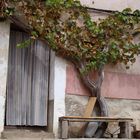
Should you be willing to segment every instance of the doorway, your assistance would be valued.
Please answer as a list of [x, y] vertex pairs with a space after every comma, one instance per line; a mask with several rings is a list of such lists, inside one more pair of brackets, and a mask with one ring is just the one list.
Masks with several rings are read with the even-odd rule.
[[50, 49], [43, 43], [39, 41], [36, 41], [25, 48], [17, 48], [16, 46], [20, 43], [28, 39], [29, 39], [29, 37], [26, 33], [12, 29], [10, 35], [9, 59], [8, 66], [7, 90], [6, 112], [5, 125], [8, 126], [24, 126], [28, 127], [28, 126], [32, 127], [36, 126], [43, 127], [47, 127], [48, 125], [48, 107], [49, 87], [49, 83], [50, 61]]

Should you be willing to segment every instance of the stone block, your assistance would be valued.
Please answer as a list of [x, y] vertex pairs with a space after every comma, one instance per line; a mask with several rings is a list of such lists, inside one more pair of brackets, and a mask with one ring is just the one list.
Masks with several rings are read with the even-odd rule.
[[132, 105], [132, 110], [135, 111], [140, 111], [140, 103], [137, 101], [134, 102], [133, 100]]

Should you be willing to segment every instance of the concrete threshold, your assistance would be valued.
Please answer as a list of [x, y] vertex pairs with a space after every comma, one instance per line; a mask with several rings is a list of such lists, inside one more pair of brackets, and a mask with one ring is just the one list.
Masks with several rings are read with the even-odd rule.
[[102, 138], [74, 138], [66, 139], [62, 139], [48, 138], [9, 138], [7, 139], [0, 139], [1, 140], [139, 140], [137, 139], [122, 139], [108, 138], [110, 139]]

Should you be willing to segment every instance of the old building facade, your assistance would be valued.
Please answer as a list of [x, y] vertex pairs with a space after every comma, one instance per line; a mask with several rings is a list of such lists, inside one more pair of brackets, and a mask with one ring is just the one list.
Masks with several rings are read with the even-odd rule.
[[[73, 66], [68, 62], [59, 57], [55, 56], [54, 52], [50, 52], [49, 67], [49, 83], [47, 100], [48, 108], [47, 114], [48, 120], [46, 117], [48, 123], [48, 127], [47, 131], [52, 131], [57, 138], [58, 130], [58, 117], [66, 115], [82, 115], [83, 112], [88, 101], [88, 96], [89, 96], [88, 92], [84, 86], [81, 82]], [[121, 117], [132, 117], [139, 130], [140, 128], [140, 85], [139, 87], [140, 79], [140, 57], [138, 57], [136, 63], [127, 71], [124, 66], [120, 65], [113, 67], [108, 65], [105, 69], [105, 79], [103, 84], [102, 93], [104, 97], [106, 97], [107, 102], [110, 116]], [[12, 24], [8, 21], [0, 22], [0, 43], [1, 41], [0, 48], [0, 83], [0, 133], [4, 131], [6, 123], [5, 124], [6, 118], [7, 104], [8, 100], [7, 93], [7, 84], [8, 76], [9, 60], [10, 38], [11, 38], [10, 34], [11, 30], [10, 25]], [[140, 0], [109, 0], [107, 1], [103, 0], [101, 1], [95, 0], [93, 5], [91, 0], [80, 0], [84, 5], [96, 8], [114, 10], [118, 10], [120, 11], [125, 8], [129, 7], [133, 9], [140, 9]], [[107, 15], [106, 14], [98, 13], [92, 13], [93, 19], [97, 19], [98, 17], [103, 18]]]

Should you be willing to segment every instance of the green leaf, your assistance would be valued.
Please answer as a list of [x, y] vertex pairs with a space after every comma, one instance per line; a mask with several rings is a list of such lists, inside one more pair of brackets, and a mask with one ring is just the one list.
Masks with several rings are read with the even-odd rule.
[[37, 31], [33, 31], [32, 30], [31, 35], [36, 38], [37, 36], [38, 38], [38, 34]]
[[27, 40], [16, 45], [17, 48], [25, 48], [29, 46], [31, 42], [30, 38], [29, 40]]
[[127, 8], [122, 11], [123, 14], [127, 14], [132, 13], [132, 12], [131, 8]]

